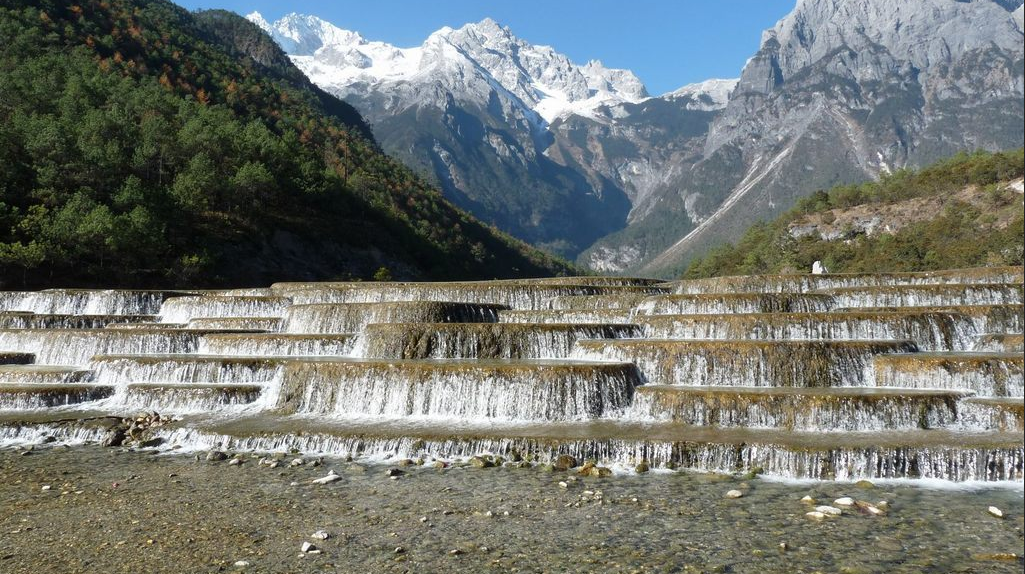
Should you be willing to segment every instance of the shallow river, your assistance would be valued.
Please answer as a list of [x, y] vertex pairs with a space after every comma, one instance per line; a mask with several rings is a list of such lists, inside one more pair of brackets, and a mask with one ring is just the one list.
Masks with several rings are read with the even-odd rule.
[[[291, 466], [298, 454], [284, 457], [275, 469], [246, 454], [241, 466], [192, 457], [80, 446], [0, 451], [0, 572], [546, 572], [764, 572], [823, 573], [1023, 572], [1023, 486], [938, 488], [896, 483], [870, 485], [825, 482], [796, 484], [682, 472], [592, 478], [537, 469], [405, 466], [397, 480], [385, 475], [392, 466], [370, 466], [335, 460]], [[890, 505], [884, 516], [869, 516], [846, 510], [840, 517], [815, 520], [804, 515], [813, 508], [799, 499], [807, 495], [826, 505], [843, 496]], [[323, 486], [310, 482], [335, 469], [342, 479]], [[314, 544], [319, 552], [300, 552], [304, 541]], [[994, 505], [1005, 515], [996, 519], [986, 509]], [[310, 538], [319, 529], [330, 535], [326, 540]], [[726, 498], [726, 491], [741, 490], [741, 498]]]

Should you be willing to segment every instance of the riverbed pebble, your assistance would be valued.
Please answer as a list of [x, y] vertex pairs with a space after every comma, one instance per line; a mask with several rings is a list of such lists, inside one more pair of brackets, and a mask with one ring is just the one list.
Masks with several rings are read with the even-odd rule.
[[744, 493], [739, 490], [733, 489], [728, 491], [725, 495], [726, 498], [734, 499], [743, 497]]
[[326, 476], [316, 479], [314, 479], [310, 482], [321, 485], [328, 484], [340, 480], [341, 478], [333, 469]]
[[990, 506], [987, 510], [989, 514], [995, 517], [999, 518], [1003, 518], [1004, 514], [1001, 509], [994, 506]]
[[825, 505], [815, 506], [815, 511], [822, 513], [828, 516], [839, 516], [843, 513], [841, 509], [833, 506]]

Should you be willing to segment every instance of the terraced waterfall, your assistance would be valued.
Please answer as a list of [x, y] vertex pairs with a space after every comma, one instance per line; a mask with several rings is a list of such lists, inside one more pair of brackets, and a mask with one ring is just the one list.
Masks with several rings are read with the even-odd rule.
[[[620, 469], [674, 467], [721, 472], [759, 472], [793, 479], [936, 478], [951, 481], [1022, 481], [1023, 472], [1023, 272], [1021, 267], [906, 274], [772, 276], [671, 282], [603, 277], [457, 283], [282, 283], [263, 288], [211, 292], [64, 290], [0, 293], [0, 443], [40, 441], [101, 441], [164, 448], [278, 451], [287, 449], [369, 459], [466, 457], [486, 453], [544, 463], [564, 454]], [[160, 414], [127, 426], [138, 412]]]

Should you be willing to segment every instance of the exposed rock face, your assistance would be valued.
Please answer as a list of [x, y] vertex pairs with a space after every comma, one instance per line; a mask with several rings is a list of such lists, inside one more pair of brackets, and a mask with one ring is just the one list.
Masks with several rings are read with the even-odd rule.
[[437, 179], [447, 196], [479, 217], [526, 240], [601, 271], [673, 276], [694, 256], [723, 241], [736, 239], [752, 222], [774, 216], [816, 189], [871, 178], [903, 166], [919, 166], [964, 149], [1006, 149], [1023, 145], [1023, 11], [1020, 0], [799, 0], [793, 11], [764, 33], [759, 51], [748, 62], [738, 80], [710, 80], [652, 98], [631, 71], [608, 69], [596, 61], [580, 66], [548, 46], [532, 46], [492, 20], [435, 32], [418, 48], [401, 49], [342, 30], [314, 17], [291, 15], [271, 25], [254, 14], [250, 17], [271, 33], [315, 83], [349, 100], [374, 124], [375, 134], [386, 150]]
[[[721, 241], [736, 238], [749, 224], [789, 208], [795, 199], [823, 186], [872, 177], [906, 165], [918, 166], [965, 149], [1003, 149], [1022, 146], [1023, 63], [1021, 2], [930, 0], [912, 3], [881, 0], [800, 0], [794, 11], [763, 35], [761, 48], [746, 66], [726, 108], [711, 123], [701, 160], [678, 182], [681, 201], [697, 196], [690, 224], [697, 226], [686, 237], [639, 268], [653, 274], [679, 269], [690, 257]], [[726, 185], [710, 186], [707, 182], [717, 180]]]

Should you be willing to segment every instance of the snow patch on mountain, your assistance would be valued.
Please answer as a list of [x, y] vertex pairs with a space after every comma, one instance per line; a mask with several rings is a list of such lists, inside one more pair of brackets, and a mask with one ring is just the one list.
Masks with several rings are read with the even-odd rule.
[[673, 100], [688, 98], [693, 101], [686, 103], [686, 109], [705, 111], [713, 111], [726, 107], [730, 95], [739, 81], [738, 77], [731, 79], [711, 79], [696, 83], [689, 84], [671, 92], [664, 94], [663, 98]]

